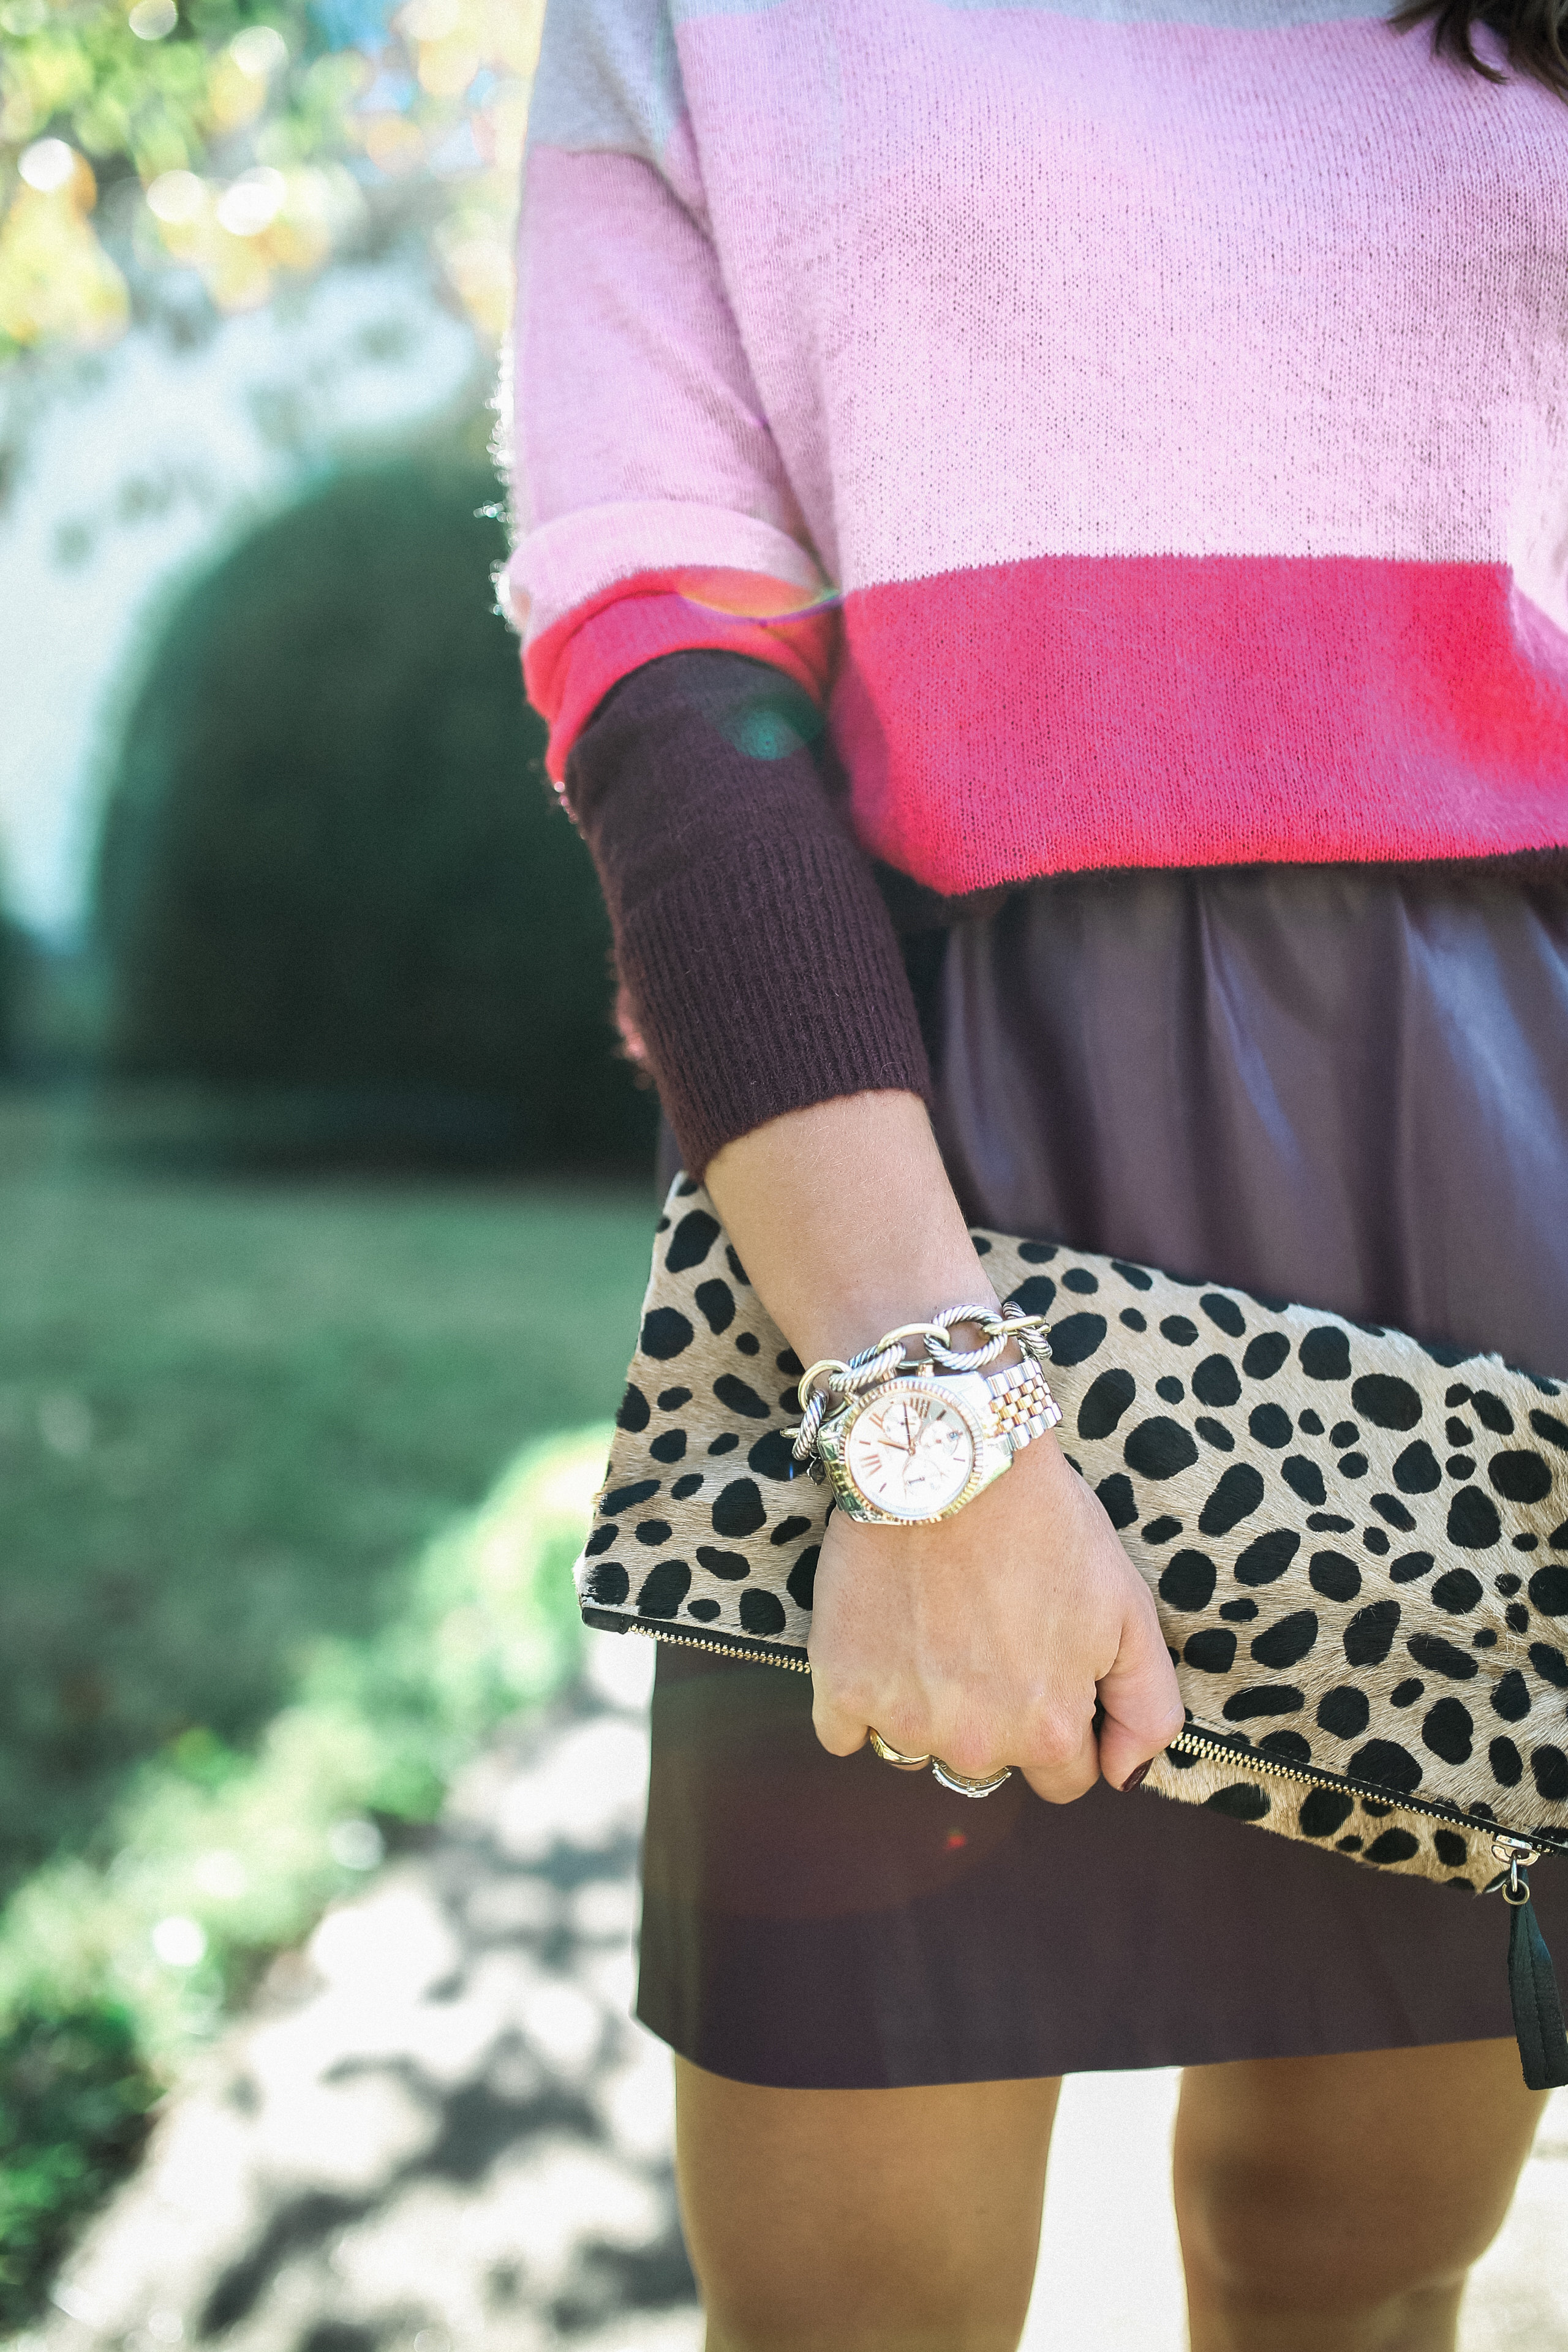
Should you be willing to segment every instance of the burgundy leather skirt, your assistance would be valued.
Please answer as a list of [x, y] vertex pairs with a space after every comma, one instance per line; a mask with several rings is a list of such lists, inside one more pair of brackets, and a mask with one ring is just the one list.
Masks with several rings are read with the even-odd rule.
[[[1002, 1230], [1037, 1234], [1501, 1353], [1542, 1373], [1568, 1372], [1568, 884], [1358, 867], [1080, 877], [1037, 886], [952, 933], [925, 988], [940, 1139], [968, 1215]], [[836, 1760], [816, 1744], [805, 1678], [664, 1649], [655, 1687], [638, 2015], [693, 2063], [731, 2078], [788, 2087], [875, 2087], [1347, 2052], [1509, 2035], [1505, 1912], [1496, 1900], [1373, 1871], [1199, 1810], [1099, 1787], [1071, 1807], [1046, 1806], [1017, 1779], [978, 1803], [860, 1755]], [[1568, 1862], [1535, 1873], [1539, 1919], [1568, 1978]]]

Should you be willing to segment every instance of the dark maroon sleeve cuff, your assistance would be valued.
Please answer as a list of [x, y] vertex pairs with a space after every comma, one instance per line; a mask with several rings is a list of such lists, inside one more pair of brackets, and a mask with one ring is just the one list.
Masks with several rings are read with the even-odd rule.
[[679, 653], [654, 661], [620, 682], [577, 739], [566, 769], [566, 798], [595, 857], [611, 915], [619, 973], [687, 1169], [697, 1176], [723, 1144], [782, 1114], [850, 1093], [897, 1089], [929, 1095], [928, 1063], [897, 937], [864, 854], [853, 839], [825, 773], [822, 718], [809, 699], [774, 669], [729, 653]]

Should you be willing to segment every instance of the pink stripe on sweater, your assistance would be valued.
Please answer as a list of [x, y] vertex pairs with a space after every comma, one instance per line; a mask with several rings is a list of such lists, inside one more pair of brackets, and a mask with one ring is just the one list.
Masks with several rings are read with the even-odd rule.
[[1516, 614], [1506, 569], [1325, 559], [1054, 558], [853, 593], [846, 601], [846, 657], [834, 707], [834, 733], [852, 775], [857, 831], [869, 850], [938, 890], [955, 894], [1041, 874], [1100, 867], [1464, 857], [1568, 844], [1568, 641], [1539, 614]]

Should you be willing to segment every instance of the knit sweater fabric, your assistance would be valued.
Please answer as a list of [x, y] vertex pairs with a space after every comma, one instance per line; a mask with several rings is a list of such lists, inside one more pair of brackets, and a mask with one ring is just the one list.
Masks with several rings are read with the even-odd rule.
[[1530, 79], [1488, 83], [1352, 0], [550, 0], [527, 155], [517, 328], [514, 473], [521, 537], [505, 579], [558, 777], [583, 726], [618, 680], [665, 653], [708, 647], [766, 662], [824, 705], [860, 843], [942, 894], [1094, 866], [1489, 856], [1568, 842], [1568, 108]]

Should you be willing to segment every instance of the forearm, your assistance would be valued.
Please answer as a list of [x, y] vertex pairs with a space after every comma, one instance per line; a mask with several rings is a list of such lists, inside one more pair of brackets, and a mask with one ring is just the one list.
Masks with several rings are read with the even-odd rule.
[[757, 1292], [803, 1361], [850, 1354], [875, 1342], [887, 1329], [946, 1307], [995, 1298], [945, 1173], [923, 1101], [909, 1092], [882, 1091], [836, 1099], [773, 1119], [725, 1146], [707, 1169], [707, 1184]]

